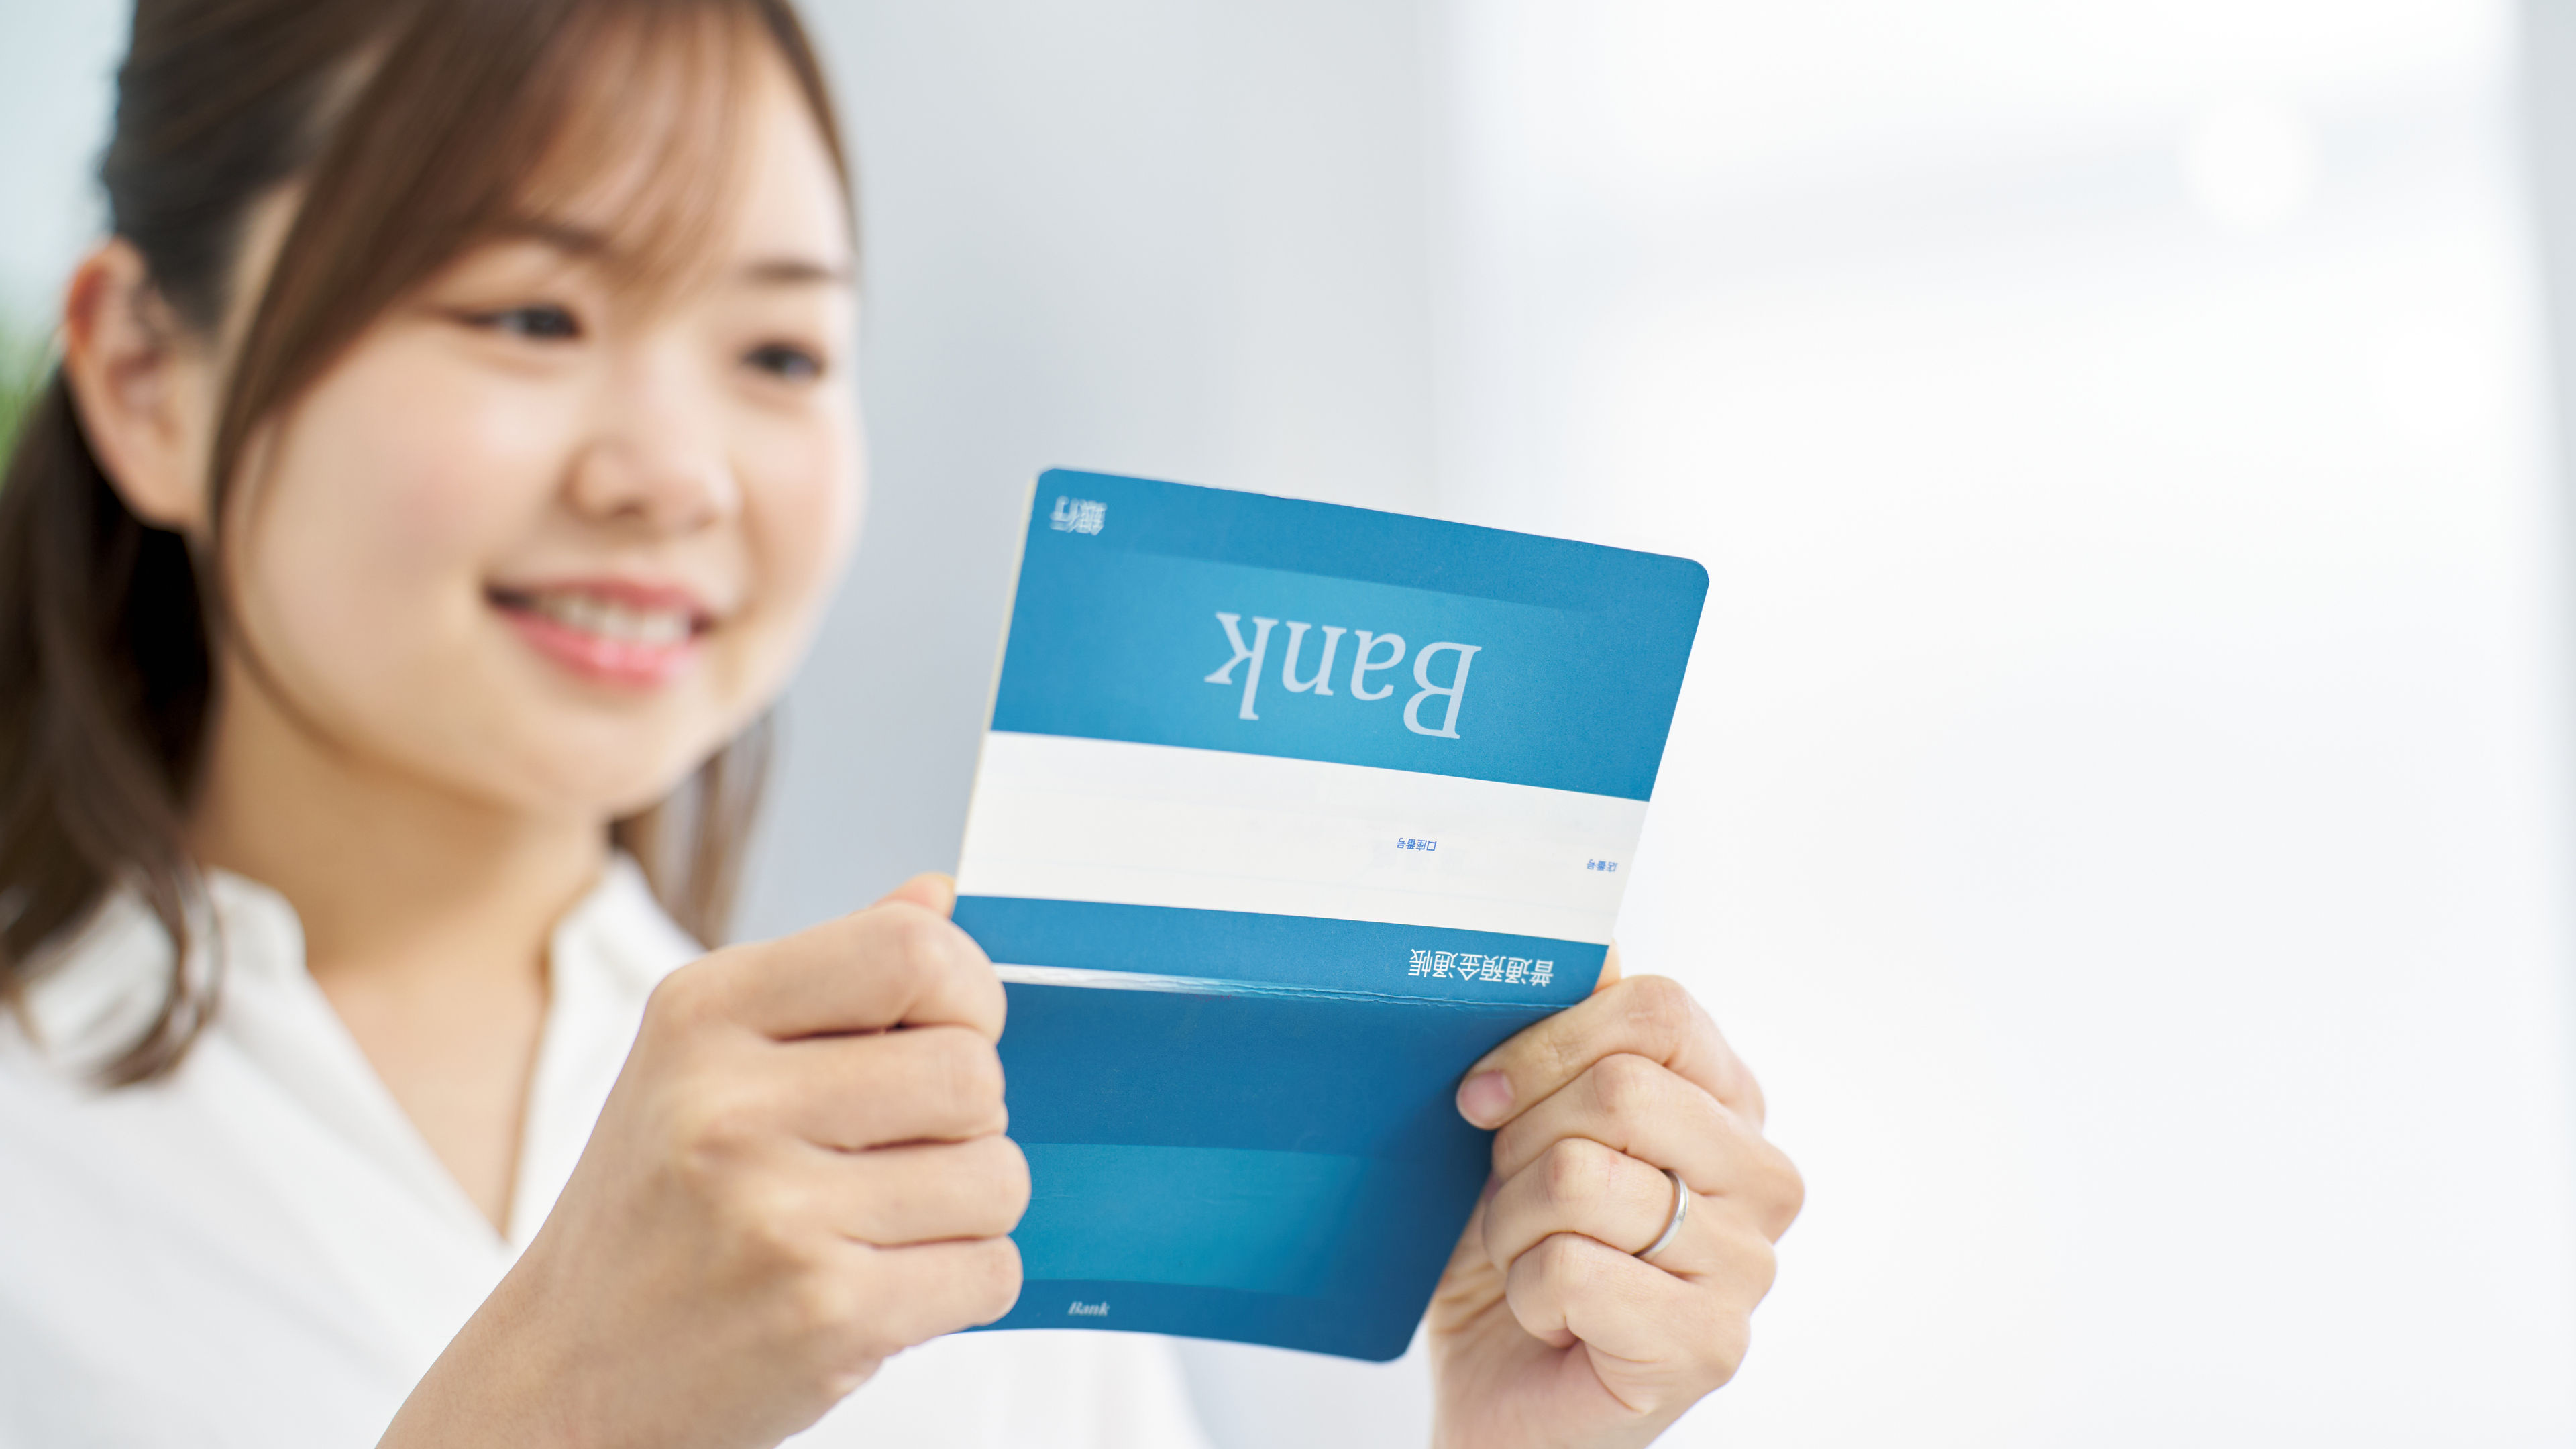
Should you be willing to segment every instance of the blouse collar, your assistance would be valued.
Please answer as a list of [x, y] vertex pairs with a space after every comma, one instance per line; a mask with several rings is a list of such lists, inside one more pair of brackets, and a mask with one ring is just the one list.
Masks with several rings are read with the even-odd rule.
[[[168, 933], [131, 884], [111, 892], [84, 926], [47, 956], [25, 994], [23, 1018], [7, 1029], [56, 1063], [81, 1075], [93, 1075], [147, 1031], [170, 985], [172, 953]], [[190, 948], [185, 968], [194, 984], [215, 987], [214, 1026], [221, 1029], [223, 990], [237, 984], [276, 986], [306, 977], [305, 945], [299, 917], [280, 892], [229, 870], [205, 872], [205, 895], [189, 905]], [[665, 915], [633, 857], [615, 852], [593, 887], [560, 919], [548, 938], [552, 968], [577, 960], [606, 968], [629, 990], [648, 991], [661, 975], [703, 950]]]

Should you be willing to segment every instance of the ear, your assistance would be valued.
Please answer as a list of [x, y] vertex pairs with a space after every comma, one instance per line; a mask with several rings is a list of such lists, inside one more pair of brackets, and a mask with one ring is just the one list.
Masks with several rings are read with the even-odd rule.
[[213, 425], [214, 369], [206, 344], [194, 336], [157, 292], [142, 254], [121, 237], [92, 250], [75, 272], [64, 301], [63, 369], [90, 445], [109, 481], [134, 515], [157, 527], [194, 534], [203, 532], [207, 510], [205, 465]]

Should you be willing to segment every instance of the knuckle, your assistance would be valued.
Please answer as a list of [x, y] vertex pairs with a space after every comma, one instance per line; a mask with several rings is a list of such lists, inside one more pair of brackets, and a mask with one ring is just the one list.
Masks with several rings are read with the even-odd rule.
[[818, 1381], [819, 1396], [834, 1403], [851, 1395], [871, 1379], [891, 1352], [879, 1351], [866, 1344], [855, 1344], [836, 1361], [826, 1366]]
[[1756, 1234], [1746, 1233], [1734, 1248], [1732, 1254], [1750, 1292], [1751, 1300], [1757, 1302], [1767, 1294], [1776, 1281], [1778, 1269], [1777, 1253], [1770, 1242]]
[[755, 1090], [739, 1082], [700, 1082], [683, 1085], [671, 1110], [674, 1145], [690, 1160], [704, 1159], [711, 1164], [729, 1163], [752, 1149], [767, 1133], [768, 1109]]
[[1530, 1068], [1541, 1079], [1553, 1082], [1567, 1080], [1584, 1069], [1586, 1053], [1593, 1048], [1585, 1033], [1566, 1030], [1543, 1030], [1551, 1023], [1542, 1023], [1540, 1027], [1531, 1029], [1526, 1050]]
[[929, 1085], [939, 1101], [958, 1121], [984, 1120], [1001, 1109], [1004, 1080], [998, 1053], [992, 1044], [961, 1030], [940, 1030], [929, 1053]]
[[875, 1364], [912, 1346], [892, 1315], [886, 1312], [889, 1295], [896, 1288], [884, 1256], [889, 1250], [865, 1247], [841, 1274], [831, 1275], [846, 1303], [837, 1319], [827, 1321], [825, 1330], [840, 1359], [851, 1364]]
[[1619, 1053], [1601, 1059], [1590, 1071], [1592, 1094], [1599, 1108], [1612, 1119], [1627, 1119], [1644, 1113], [1660, 1094], [1662, 1069], [1644, 1057], [1628, 1053]]
[[896, 902], [876, 909], [883, 915], [889, 964], [917, 982], [936, 975], [946, 962], [948, 923], [930, 911], [907, 902]]
[[1032, 1176], [1024, 1152], [1016, 1142], [1004, 1135], [985, 1139], [994, 1145], [988, 1149], [995, 1158], [992, 1174], [994, 1179], [993, 1200], [1003, 1204], [1014, 1226], [1025, 1212], [1033, 1190]]
[[1676, 1415], [1686, 1410], [1719, 1385], [1707, 1382], [1704, 1376], [1706, 1371], [1699, 1366], [1697, 1352], [1684, 1355], [1676, 1366], [1679, 1372], [1664, 1375], [1633, 1390], [1632, 1408], [1642, 1417], [1651, 1419]]
[[[817, 1271], [797, 1274], [784, 1294], [789, 1333], [798, 1340], [836, 1343], [853, 1337], [852, 1330], [862, 1319], [862, 1292], [849, 1275]], [[863, 1357], [873, 1345], [851, 1344]]]
[[1568, 1138], [1551, 1145], [1537, 1163], [1538, 1184], [1543, 1198], [1559, 1219], [1572, 1217], [1606, 1196], [1612, 1166], [1608, 1149], [1587, 1140]]
[[734, 1169], [727, 1153], [710, 1147], [704, 1137], [683, 1131], [676, 1135], [667, 1147], [661, 1172], [683, 1198], [700, 1203], [721, 1204], [725, 1199], [725, 1187]]
[[1625, 985], [1628, 989], [1627, 1011], [1651, 1041], [1668, 1046], [1680, 1043], [1695, 1025], [1700, 1010], [1685, 988], [1671, 978], [1658, 976], [1632, 977]]
[[991, 1322], [1009, 1312], [1016, 1302], [1022, 1286], [1022, 1262], [1017, 1245], [1009, 1237], [995, 1237], [973, 1245], [966, 1274], [967, 1307], [978, 1324]]
[[1723, 1386], [1736, 1375], [1749, 1351], [1751, 1332], [1750, 1315], [1744, 1312], [1720, 1309], [1709, 1313], [1694, 1335], [1692, 1360], [1701, 1368], [1702, 1392]]
[[1774, 1239], [1783, 1234], [1802, 1212], [1807, 1197], [1803, 1174], [1783, 1156], [1781, 1162], [1769, 1225]]
[[1529, 1263], [1529, 1270], [1539, 1282], [1546, 1284], [1561, 1297], [1579, 1297], [1592, 1276], [1589, 1256], [1582, 1252], [1578, 1241], [1572, 1234], [1558, 1233], [1546, 1238], [1531, 1248], [1525, 1256]]
[[1729, 1049], [1728, 1056], [1733, 1063], [1735, 1077], [1740, 1086], [1740, 1113], [1758, 1131], [1767, 1117], [1767, 1100], [1758, 1080]]
[[787, 1272], [800, 1278], [816, 1276], [806, 1271], [811, 1255], [805, 1226], [811, 1215], [811, 1195], [790, 1181], [771, 1175], [759, 1175], [737, 1180], [720, 1200], [719, 1219], [738, 1256], [761, 1272]]
[[646, 1033], [692, 1031], [705, 1025], [715, 1014], [720, 968], [715, 958], [701, 958], [667, 974], [648, 994], [645, 1010]]

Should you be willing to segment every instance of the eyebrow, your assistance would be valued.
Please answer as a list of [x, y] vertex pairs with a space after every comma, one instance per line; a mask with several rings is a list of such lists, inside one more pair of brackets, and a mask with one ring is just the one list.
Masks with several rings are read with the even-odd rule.
[[[854, 268], [848, 263], [830, 263], [803, 256], [780, 255], [755, 258], [736, 270], [736, 280], [758, 286], [854, 285]], [[538, 217], [511, 217], [497, 229], [501, 236], [536, 242], [578, 258], [607, 257], [616, 250], [608, 235], [590, 228]]]
[[803, 257], [778, 256], [757, 259], [748, 263], [737, 271], [737, 279], [757, 285], [852, 285], [854, 281], [853, 269], [847, 264], [829, 264]]

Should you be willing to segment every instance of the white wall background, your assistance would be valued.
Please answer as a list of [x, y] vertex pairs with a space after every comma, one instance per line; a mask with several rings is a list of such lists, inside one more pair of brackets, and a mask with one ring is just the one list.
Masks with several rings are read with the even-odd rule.
[[[1671, 1437], [1703, 1445], [2560, 1445], [2576, 1436], [2576, 1195], [2561, 514], [2547, 447], [2540, 301], [2513, 122], [2516, 31], [2502, 0], [2156, 0], [2066, 7], [2029, 0], [1310, 0], [815, 0], [858, 140], [869, 229], [868, 394], [879, 496], [855, 574], [784, 719], [789, 747], [751, 924], [778, 930], [953, 857], [1022, 488], [1061, 462], [1395, 506], [1695, 555], [1716, 582], [1623, 928], [1634, 963], [1689, 979], [1761, 1072], [1812, 1192], [1743, 1376]], [[71, 245], [119, 7], [0, 0], [0, 298], [43, 298]], [[1419, 1443], [1421, 1373], [1205, 1346], [1191, 1360], [1229, 1445]]]
[[114, 69], [122, 55], [131, 9], [126, 0], [0, 0], [0, 148], [0, 326], [35, 332], [49, 328], [59, 286], [75, 257], [102, 226], [103, 210], [92, 185], [97, 154], [104, 145], [112, 114]]
[[2512, 130], [2510, 14], [2492, 5], [2243, 0], [2071, 7], [2008, 1], [1520, 4], [1456, 6], [1441, 449], [1444, 507], [1459, 516], [1695, 554], [1717, 580], [1623, 929], [1637, 961], [1691, 980], [1763, 1073], [1812, 1192], [1744, 1376], [1675, 1437], [1726, 1444], [2566, 1444], [2576, 1431], [2565, 968], [2569, 949], [2557, 502], [2544, 464], [2537, 301]]

